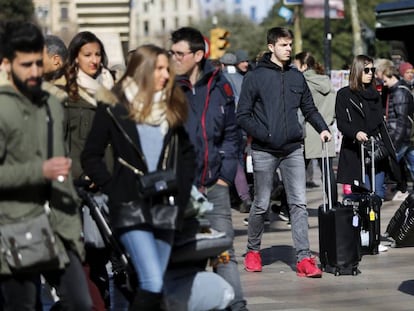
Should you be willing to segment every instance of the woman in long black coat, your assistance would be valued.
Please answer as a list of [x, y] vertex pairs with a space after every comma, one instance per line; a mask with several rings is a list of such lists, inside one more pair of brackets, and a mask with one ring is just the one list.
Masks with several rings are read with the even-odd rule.
[[[350, 71], [349, 85], [339, 90], [337, 94], [335, 107], [338, 129], [343, 135], [338, 164], [337, 179], [339, 183], [371, 189], [370, 175], [371, 170], [370, 166], [366, 166], [365, 185], [363, 182], [361, 156], [361, 144], [369, 140], [371, 136], [380, 134], [390, 155], [392, 161], [396, 161], [394, 148], [387, 132], [384, 121], [383, 110], [380, 96], [375, 87], [373, 60], [369, 57], [364, 55], [359, 55], [354, 58]], [[384, 184], [385, 172], [389, 166], [389, 158], [375, 162], [376, 173], [375, 178], [375, 192], [383, 199], [385, 195]]]
[[[159, 310], [162, 297], [163, 279], [169, 259], [175, 231], [179, 226], [189, 198], [194, 177], [195, 163], [195, 154], [183, 125], [187, 115], [187, 104], [180, 88], [174, 86], [174, 75], [168, 51], [153, 45], [145, 45], [136, 49], [131, 55], [125, 74], [115, 86], [112, 92], [104, 91], [96, 95], [97, 99], [108, 104], [98, 106], [92, 127], [82, 155], [82, 166], [87, 176], [109, 197], [110, 219], [111, 225], [115, 228], [121, 242], [130, 256], [133, 265], [139, 276], [139, 287], [133, 302], [130, 306], [130, 310]], [[139, 174], [147, 175], [152, 172], [170, 170], [175, 171], [177, 190], [160, 195], [145, 197], [138, 183]], [[115, 161], [112, 175], [103, 160], [107, 144], [111, 144]]]

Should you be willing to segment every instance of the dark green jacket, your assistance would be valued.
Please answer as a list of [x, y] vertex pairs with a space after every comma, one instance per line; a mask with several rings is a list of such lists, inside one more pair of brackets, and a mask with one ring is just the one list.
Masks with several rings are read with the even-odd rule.
[[[50, 216], [52, 225], [59, 238], [61, 258], [61, 268], [69, 261], [63, 246], [63, 242], [83, 258], [84, 250], [81, 235], [81, 222], [79, 214], [79, 199], [74, 188], [71, 175], [64, 183], [53, 181], [48, 192], [48, 181], [43, 177], [42, 164], [48, 157], [48, 132], [46, 107], [45, 103], [36, 105], [9, 85], [3, 84], [0, 88], [0, 224], [12, 222], [22, 217], [30, 217], [43, 213], [45, 200], [49, 200], [52, 208]], [[53, 121], [53, 156], [65, 156], [66, 154], [63, 131], [64, 118], [63, 107], [60, 101], [45, 91], [42, 98], [49, 104]], [[0, 261], [0, 274], [8, 274], [10, 271], [2, 255]]]
[[[98, 104], [94, 105], [82, 97], [76, 101], [68, 99], [65, 103], [65, 112], [66, 116], [65, 127], [65, 139], [67, 143], [69, 156], [72, 160], [72, 173], [74, 181], [84, 175], [83, 168], [82, 170], [80, 159], [86, 140], [89, 134]], [[111, 168], [113, 164], [113, 160], [110, 148], [110, 146], [106, 149], [105, 162]]]

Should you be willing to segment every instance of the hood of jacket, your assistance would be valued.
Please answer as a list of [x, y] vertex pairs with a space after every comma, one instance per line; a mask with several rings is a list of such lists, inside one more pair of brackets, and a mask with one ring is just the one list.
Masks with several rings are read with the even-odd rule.
[[119, 100], [115, 94], [110, 90], [102, 86], [103, 87], [98, 88], [98, 89], [95, 95], [95, 98], [97, 102], [102, 102], [111, 106], [112, 106], [116, 105], [119, 101]]
[[308, 84], [311, 90], [313, 90], [323, 95], [324, 95], [328, 94], [331, 90], [331, 82], [328, 76], [324, 75], [318, 74], [313, 69], [309, 69], [311, 70], [308, 70], [303, 73]]

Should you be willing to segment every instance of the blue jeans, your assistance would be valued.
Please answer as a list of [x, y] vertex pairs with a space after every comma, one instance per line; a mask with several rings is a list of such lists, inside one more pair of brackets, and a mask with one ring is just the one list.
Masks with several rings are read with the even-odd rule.
[[[207, 189], [206, 195], [208, 200], [213, 204], [213, 210], [205, 213], [205, 217], [209, 220], [212, 228], [218, 231], [225, 232], [228, 238], [234, 239], [234, 232], [232, 223], [229, 187], [216, 184]], [[230, 305], [230, 310], [246, 310], [246, 301], [244, 300], [239, 273], [237, 265], [237, 261], [235, 257], [234, 249], [233, 247], [228, 250], [230, 256], [230, 260], [227, 264], [219, 263], [215, 269], [216, 274], [217, 273], [233, 287], [235, 295], [234, 299]]]
[[[173, 231], [169, 235], [171, 240], [167, 241], [164, 239], [157, 239], [152, 231], [138, 230], [132, 230], [122, 234], [121, 233], [120, 240], [130, 257], [135, 270], [139, 277], [139, 283], [140, 289], [155, 293], [161, 293], [163, 288], [163, 279], [170, 256], [173, 237]], [[162, 230], [167, 232], [167, 230]]]
[[306, 197], [306, 172], [302, 148], [300, 148], [283, 157], [277, 157], [269, 153], [261, 151], [253, 150], [254, 187], [255, 195], [253, 204], [250, 211], [248, 225], [248, 239], [247, 250], [260, 251], [261, 240], [264, 230], [264, 220], [269, 206], [271, 193], [273, 185], [273, 176], [277, 168], [280, 168], [281, 173], [291, 217], [291, 222], [292, 236], [298, 262], [311, 256], [308, 235], [308, 217]]
[[[386, 198], [385, 197], [385, 172], [381, 171], [375, 174], [375, 194], [379, 196], [382, 199]], [[371, 179], [370, 174], [366, 174], [365, 177], [365, 182], [366, 186], [370, 191], [371, 187]]]
[[406, 162], [406, 165], [409, 170], [411, 176], [410, 176], [414, 181], [414, 148], [411, 147], [407, 145], [406, 146], [402, 146], [396, 153], [398, 163], [399, 162], [404, 158]]

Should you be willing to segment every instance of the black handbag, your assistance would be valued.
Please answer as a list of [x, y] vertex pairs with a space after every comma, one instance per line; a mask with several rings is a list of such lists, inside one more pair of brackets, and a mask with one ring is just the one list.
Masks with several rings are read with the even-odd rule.
[[177, 185], [176, 178], [175, 169], [169, 169], [167, 170], [161, 170], [138, 176], [139, 191], [142, 197], [151, 197], [159, 195], [171, 195], [176, 193], [177, 189]]
[[136, 200], [125, 202], [111, 202], [110, 206], [118, 211], [111, 216], [111, 224], [116, 228], [132, 227], [138, 225], [147, 224], [159, 229], [175, 229], [177, 225], [178, 207], [176, 204], [164, 203], [163, 200], [157, 203], [151, 202], [151, 200], [142, 199], [140, 200]]
[[[138, 184], [138, 190], [142, 198], [148, 198], [163, 195], [172, 195], [176, 194], [177, 190], [176, 172], [178, 148], [178, 142], [175, 134], [172, 138], [172, 145], [174, 149], [174, 164], [172, 169], [165, 169], [170, 148], [170, 145], [167, 146], [167, 149], [164, 154], [163, 165], [164, 169], [147, 173], [146, 174], [123, 159], [119, 156], [118, 160], [121, 164], [128, 168], [137, 176]], [[137, 152], [140, 156], [140, 154], [132, 140], [115, 117], [108, 106], [107, 111], [113, 120], [115, 124], [122, 133], [125, 138]]]
[[37, 216], [24, 218], [12, 223], [0, 225], [0, 237], [3, 255], [11, 270], [13, 271], [26, 272], [41, 269], [49, 269], [58, 268], [59, 264], [59, 255], [57, 242], [49, 221], [47, 214], [45, 212]]
[[[366, 149], [369, 156], [367, 159], [369, 162], [371, 158], [373, 158], [375, 162], [378, 162], [383, 160], [389, 157], [390, 153], [386, 146], [382, 137], [380, 133], [375, 134], [371, 137], [374, 139], [368, 139], [370, 140], [363, 142], [365, 149]], [[374, 144], [373, 148], [374, 152], [374, 155], [372, 156], [372, 144]]]

